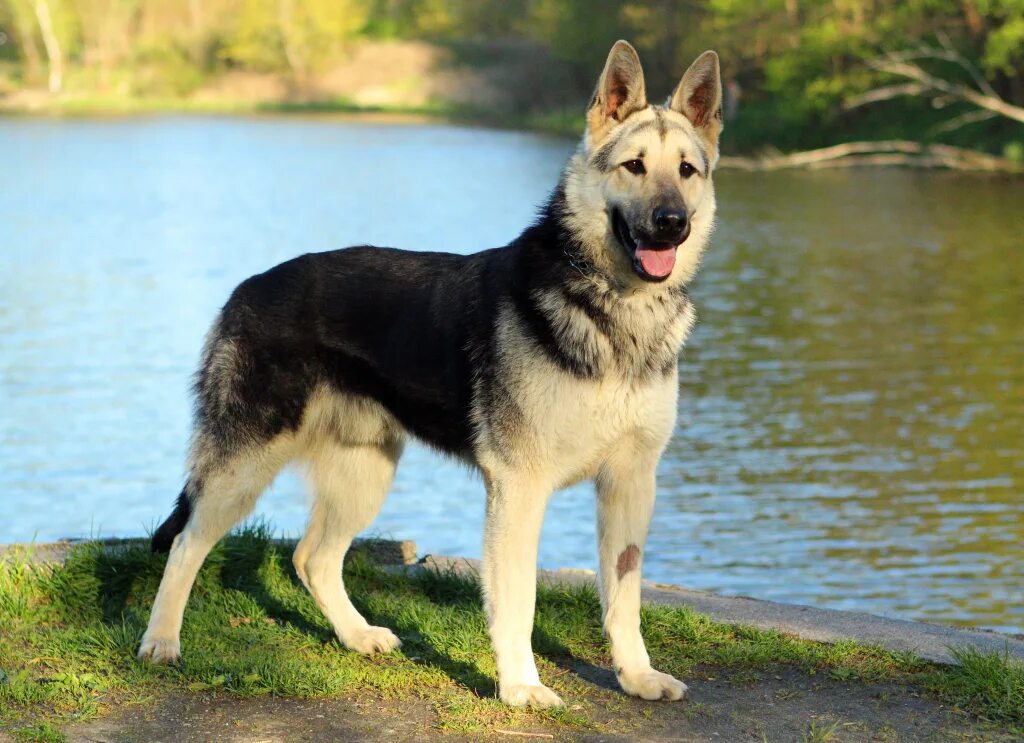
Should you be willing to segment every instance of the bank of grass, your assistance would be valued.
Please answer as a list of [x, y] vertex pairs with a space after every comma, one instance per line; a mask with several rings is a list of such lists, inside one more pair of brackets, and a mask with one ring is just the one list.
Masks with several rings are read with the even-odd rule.
[[419, 105], [364, 105], [342, 96], [305, 100], [251, 101], [227, 97], [197, 98], [166, 96], [130, 96], [89, 92], [53, 97], [14, 98], [13, 102], [0, 97], [0, 115], [15, 116], [43, 116], [57, 118], [99, 118], [161, 114], [254, 115], [264, 114], [329, 115], [360, 117], [390, 117], [418, 123], [428, 121], [482, 126], [499, 129], [522, 130], [575, 138], [583, 132], [583, 115], [575, 107], [542, 112], [510, 113], [472, 105], [436, 102]]
[[[62, 740], [61, 724], [101, 716], [117, 705], [145, 703], [161, 693], [216, 690], [243, 696], [271, 694], [304, 697], [351, 695], [395, 699], [415, 697], [434, 706], [440, 728], [464, 732], [541, 724], [550, 728], [599, 729], [586, 703], [586, 683], [565, 668], [583, 663], [608, 667], [609, 659], [601, 631], [597, 596], [588, 588], [541, 588], [534, 639], [543, 674], [564, 697], [585, 703], [551, 711], [512, 710], [495, 701], [495, 674], [476, 582], [463, 577], [427, 572], [417, 575], [391, 574], [357, 555], [346, 567], [346, 581], [357, 604], [370, 620], [394, 628], [405, 643], [400, 652], [368, 658], [339, 648], [330, 628], [291, 569], [289, 549], [272, 539], [267, 528], [257, 525], [229, 537], [211, 555], [196, 582], [183, 630], [184, 657], [180, 667], [157, 667], [136, 662], [135, 653], [165, 561], [140, 543], [111, 548], [87, 544], [74, 549], [61, 566], [36, 565], [21, 555], [0, 560], [0, 728], [12, 731], [18, 740]], [[957, 667], [932, 666], [913, 657], [853, 643], [824, 644], [801, 641], [777, 633], [722, 625], [684, 608], [645, 607], [642, 622], [656, 666], [685, 678], [694, 666], [754, 671], [784, 664], [811, 675], [823, 673], [844, 681], [889, 682], [915, 685], [1004, 731], [1024, 733], [1024, 668], [996, 656], [964, 652]]]
[[9, 100], [0, 99], [0, 114], [12, 116], [40, 116], [86, 118], [97, 118], [153, 114], [247, 114], [270, 113], [375, 115], [380, 114], [405, 115], [411, 117], [458, 120], [481, 118], [473, 111], [442, 103], [414, 106], [392, 105], [361, 105], [345, 97], [336, 97], [307, 100], [255, 101], [228, 97], [206, 98], [170, 96], [135, 96], [97, 92], [82, 92], [54, 97], [49, 96], [15, 97]]

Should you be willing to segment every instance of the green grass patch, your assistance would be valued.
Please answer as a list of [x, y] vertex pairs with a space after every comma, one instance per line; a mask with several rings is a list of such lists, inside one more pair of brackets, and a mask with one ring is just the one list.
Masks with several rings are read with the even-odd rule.
[[[0, 562], [0, 725], [21, 740], [62, 740], [56, 725], [104, 715], [113, 705], [140, 704], [163, 692], [223, 692], [241, 696], [274, 695], [302, 697], [367, 694], [386, 699], [418, 698], [434, 706], [440, 728], [463, 732], [530, 725], [598, 730], [578, 668], [589, 665], [608, 668], [610, 661], [600, 625], [598, 599], [592, 588], [540, 588], [534, 639], [543, 677], [566, 699], [583, 703], [552, 711], [511, 710], [495, 700], [495, 670], [476, 581], [450, 574], [394, 575], [356, 555], [345, 567], [345, 580], [355, 603], [371, 622], [392, 627], [404, 642], [400, 652], [367, 658], [339, 647], [327, 622], [292, 571], [289, 547], [274, 541], [268, 529], [257, 525], [227, 538], [211, 554], [199, 575], [185, 616], [182, 663], [174, 668], [138, 663], [134, 657], [166, 560], [139, 543], [110, 548], [92, 544], [75, 548], [62, 565], [33, 565], [24, 554]], [[647, 606], [642, 612], [644, 631], [655, 667], [685, 678], [695, 670], [719, 667], [752, 674], [781, 664], [844, 681], [890, 681], [917, 685], [981, 718], [1014, 730], [1024, 728], [1024, 669], [999, 656], [964, 653], [959, 667], [938, 667], [911, 657], [853, 643], [824, 644], [801, 641], [781, 634], [719, 624], [688, 609]]]
[[0, 102], [0, 114], [84, 118], [157, 114], [242, 115], [327, 115], [357, 117], [390, 117], [418, 122], [443, 122], [508, 130], [525, 130], [562, 137], [577, 138], [582, 135], [584, 123], [582, 112], [575, 107], [542, 112], [512, 113], [466, 104], [436, 102], [413, 106], [399, 105], [363, 105], [344, 97], [330, 97], [301, 101], [286, 101], [255, 102], [228, 98], [206, 99], [166, 96], [131, 96], [108, 93], [84, 93], [50, 98], [26, 108]]
[[14, 733], [15, 740], [21, 743], [64, 743], [67, 739], [65, 735], [59, 729], [48, 723], [40, 723], [16, 729]]

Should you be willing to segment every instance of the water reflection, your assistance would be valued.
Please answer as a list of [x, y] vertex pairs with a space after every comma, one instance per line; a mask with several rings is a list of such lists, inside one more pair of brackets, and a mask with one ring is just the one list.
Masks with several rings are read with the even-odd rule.
[[722, 230], [694, 291], [703, 316], [682, 365], [685, 397], [667, 476], [681, 484], [666, 519], [679, 526], [655, 533], [689, 533], [689, 550], [676, 553], [671, 570], [693, 573], [691, 583], [733, 592], [904, 615], [1019, 629], [1024, 623], [1024, 510], [1021, 430], [1024, 417], [1024, 332], [1020, 322], [1024, 290], [1024, 262], [1019, 251], [1024, 222], [1020, 184], [1012, 181], [900, 172], [721, 176]]
[[[1019, 181], [934, 174], [866, 172], [719, 175], [721, 226], [693, 292], [702, 319], [682, 361], [680, 425], [660, 471], [661, 490], [646, 567], [652, 578], [747, 595], [1024, 631], [1024, 442], [1024, 257], [1024, 192]], [[506, 242], [526, 223], [557, 177], [570, 145], [531, 135], [440, 127], [366, 126], [327, 120], [156, 118], [89, 122], [0, 121], [0, 225], [0, 541], [94, 533], [138, 534], [165, 514], [178, 487], [189, 416], [187, 385], [208, 321], [236, 282], [298, 252], [364, 242], [463, 252]], [[482, 486], [464, 469], [413, 446], [375, 530], [417, 539], [424, 551], [479, 554]], [[593, 502], [589, 488], [575, 488], [553, 499], [542, 542], [542, 563], [593, 565]], [[284, 532], [299, 533], [306, 513], [298, 480], [283, 476], [260, 506]]]

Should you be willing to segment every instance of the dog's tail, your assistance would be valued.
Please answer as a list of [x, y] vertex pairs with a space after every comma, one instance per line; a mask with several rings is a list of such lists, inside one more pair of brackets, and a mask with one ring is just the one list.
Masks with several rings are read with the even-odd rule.
[[188, 486], [186, 485], [179, 495], [174, 509], [170, 515], [158, 528], [154, 533], [151, 540], [151, 550], [156, 553], [168, 553], [176, 536], [182, 532], [188, 521], [192, 511], [192, 504], [188, 494]]

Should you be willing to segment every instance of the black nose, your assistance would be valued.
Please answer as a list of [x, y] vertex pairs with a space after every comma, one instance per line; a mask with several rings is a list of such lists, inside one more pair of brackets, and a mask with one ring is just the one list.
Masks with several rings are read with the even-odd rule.
[[658, 207], [653, 211], [652, 220], [654, 231], [653, 237], [657, 240], [679, 244], [687, 238], [689, 233], [689, 222], [685, 210], [672, 207]]

